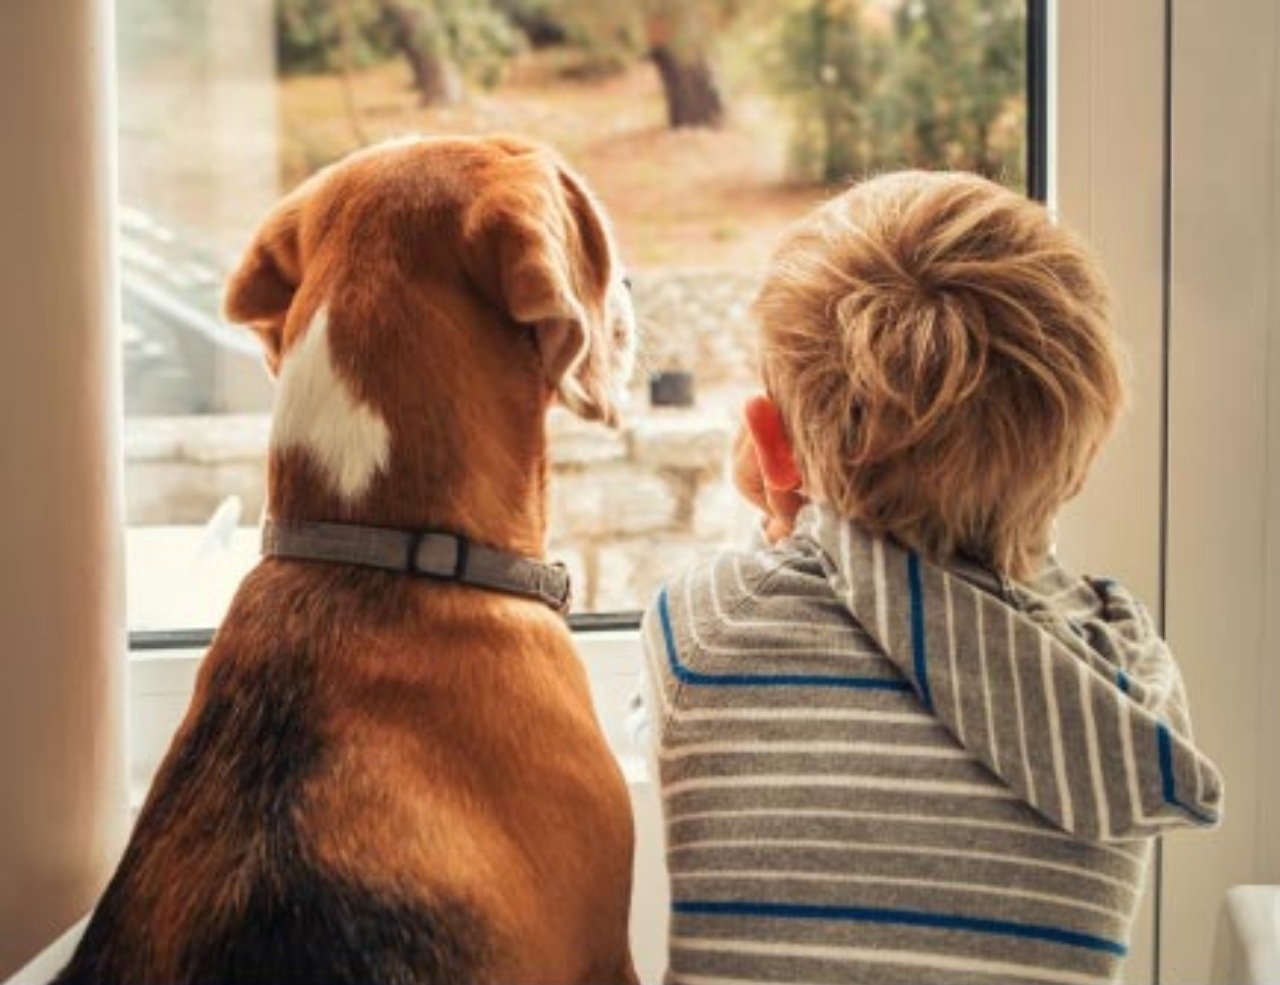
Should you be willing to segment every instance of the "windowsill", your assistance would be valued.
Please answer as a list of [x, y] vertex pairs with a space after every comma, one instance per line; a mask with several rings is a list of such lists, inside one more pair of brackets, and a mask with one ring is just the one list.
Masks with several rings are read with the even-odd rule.
[[204, 526], [149, 526], [129, 527], [126, 532], [126, 568], [130, 634], [171, 632], [176, 629], [195, 638], [186, 642], [206, 647], [214, 626], [219, 625], [242, 578], [259, 559], [259, 532], [256, 527], [236, 525], [238, 510], [221, 511], [224, 521], [217, 514]]

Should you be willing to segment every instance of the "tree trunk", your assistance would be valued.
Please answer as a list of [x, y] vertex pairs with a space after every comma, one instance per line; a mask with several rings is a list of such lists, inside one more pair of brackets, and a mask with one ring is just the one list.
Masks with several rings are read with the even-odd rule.
[[680, 57], [666, 44], [657, 44], [650, 49], [650, 56], [656, 65], [663, 85], [669, 124], [671, 128], [700, 127], [718, 128], [722, 123], [724, 118], [724, 105], [712, 70], [703, 52], [696, 52]]
[[420, 94], [423, 105], [455, 103], [462, 98], [463, 88], [460, 74], [445, 49], [443, 32], [436, 13], [430, 6], [399, 0], [379, 0], [383, 15], [391, 29], [392, 41], [410, 64], [415, 88]]

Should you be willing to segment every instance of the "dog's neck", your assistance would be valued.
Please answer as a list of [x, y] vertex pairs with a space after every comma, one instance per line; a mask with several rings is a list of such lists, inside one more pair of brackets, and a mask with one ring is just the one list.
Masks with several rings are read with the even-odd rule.
[[469, 298], [454, 303], [452, 318], [439, 313], [440, 299], [422, 298], [423, 322], [408, 329], [380, 310], [376, 297], [319, 306], [282, 360], [271, 437], [268, 479], [268, 512], [277, 521], [334, 522], [408, 530], [443, 529], [501, 550], [534, 558], [544, 555], [546, 532], [547, 413], [551, 397], [531, 334], [522, 345], [516, 328]]
[[504, 413], [488, 412], [469, 429], [461, 424], [443, 441], [426, 433], [392, 436], [388, 460], [357, 497], [345, 495], [334, 475], [341, 475], [316, 449], [289, 445], [270, 449], [267, 515], [278, 521], [335, 522], [405, 530], [444, 530], [458, 533], [476, 542], [527, 557], [543, 557], [547, 544], [547, 443], [544, 400], [521, 411]]

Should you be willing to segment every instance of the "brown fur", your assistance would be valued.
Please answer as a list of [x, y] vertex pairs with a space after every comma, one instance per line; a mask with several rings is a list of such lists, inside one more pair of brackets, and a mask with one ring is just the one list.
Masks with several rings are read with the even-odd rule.
[[[584, 673], [563, 620], [544, 605], [511, 596], [341, 565], [269, 559], [247, 576], [201, 669], [191, 708], [158, 775], [124, 859], [63, 981], [305, 980], [595, 982], [634, 980], [627, 939], [633, 826], [625, 785], [596, 720]], [[269, 216], [228, 289], [229, 316], [253, 324], [277, 370], [325, 305], [333, 363], [352, 393], [383, 416], [391, 432], [391, 462], [355, 501], [341, 497], [305, 448], [272, 449], [268, 509], [275, 518], [456, 530], [483, 544], [540, 556], [546, 535], [546, 409], [557, 392], [583, 416], [615, 420], [611, 379], [629, 358], [630, 327], [608, 300], [619, 277], [607, 228], [585, 189], [548, 150], [506, 138], [405, 142], [360, 153], [307, 181]]]

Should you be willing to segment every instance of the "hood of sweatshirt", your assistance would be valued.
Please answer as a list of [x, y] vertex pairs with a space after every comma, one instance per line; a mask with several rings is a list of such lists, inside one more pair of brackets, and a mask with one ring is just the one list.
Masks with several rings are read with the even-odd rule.
[[942, 568], [889, 540], [874, 537], [825, 508], [809, 506], [799, 516], [795, 536], [818, 546], [833, 590], [953, 736], [1037, 812], [1062, 829], [1083, 838], [1105, 841], [1149, 836], [1175, 827], [1216, 825], [1222, 812], [1223, 782], [1216, 768], [1195, 745], [1179, 673], [1170, 653], [1141, 604], [1112, 580], [1072, 576], [1051, 559], [1033, 582], [1015, 583], [966, 562]]

